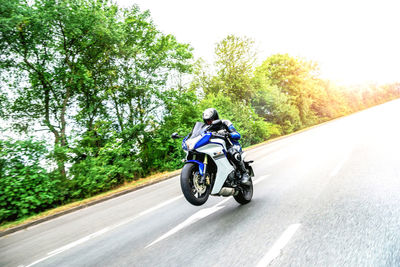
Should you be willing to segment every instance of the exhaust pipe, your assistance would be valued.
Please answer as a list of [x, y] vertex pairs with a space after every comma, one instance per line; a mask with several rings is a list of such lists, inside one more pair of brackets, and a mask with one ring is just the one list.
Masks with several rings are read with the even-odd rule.
[[221, 189], [218, 195], [223, 196], [231, 196], [236, 194], [236, 190], [233, 188], [228, 187], [225, 187], [221, 188]]

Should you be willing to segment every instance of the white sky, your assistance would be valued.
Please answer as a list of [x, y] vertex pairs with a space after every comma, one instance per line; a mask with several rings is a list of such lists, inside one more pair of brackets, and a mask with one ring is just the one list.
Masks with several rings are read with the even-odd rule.
[[196, 57], [202, 57], [209, 62], [213, 59], [215, 44], [230, 34], [249, 37], [255, 40], [260, 54], [260, 61], [264, 60], [270, 55], [276, 53], [288, 53], [293, 56], [297, 56], [316, 61], [320, 64], [322, 76], [342, 83], [383, 82], [399, 81], [400, 67], [400, 0], [376, 0], [372, 1], [338, 0], [264, 0], [203, 0], [199, 1], [187, 0], [116, 0], [120, 5], [125, 7], [137, 3], [142, 10], [150, 10], [153, 20], [161, 31], [172, 34], [177, 37], [178, 41], [191, 44]]

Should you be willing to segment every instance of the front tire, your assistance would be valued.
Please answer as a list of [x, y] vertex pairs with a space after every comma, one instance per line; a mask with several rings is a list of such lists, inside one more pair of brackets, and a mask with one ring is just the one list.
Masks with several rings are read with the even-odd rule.
[[200, 178], [198, 165], [194, 163], [188, 163], [184, 165], [181, 173], [181, 177], [180, 182], [182, 191], [187, 201], [196, 206], [200, 206], [206, 202], [209, 196], [211, 187], [208, 185], [199, 185], [198, 180]]
[[253, 194], [253, 185], [251, 177], [249, 180], [250, 184], [251, 185], [240, 185], [239, 193], [233, 197], [239, 203], [243, 205], [248, 203], [251, 201]]

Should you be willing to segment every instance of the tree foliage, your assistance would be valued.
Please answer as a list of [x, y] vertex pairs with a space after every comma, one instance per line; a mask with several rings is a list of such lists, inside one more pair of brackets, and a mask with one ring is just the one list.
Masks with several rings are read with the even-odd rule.
[[316, 76], [317, 72], [317, 66], [311, 62], [292, 57], [287, 54], [276, 54], [264, 61], [262, 65], [257, 68], [257, 75], [265, 77], [271, 85], [277, 86], [282, 93], [287, 94], [290, 98], [290, 103], [297, 107], [302, 125], [306, 126], [314, 124], [316, 120], [315, 112], [311, 108], [313, 101], [314, 103], [313, 96], [316, 95], [318, 80]]
[[21, 128], [27, 129], [27, 123], [39, 123], [53, 134], [57, 150], [55, 154], [60, 173], [65, 176], [65, 149], [68, 145], [69, 134], [76, 124], [88, 132], [87, 136], [96, 135], [95, 125], [100, 121], [114, 119], [118, 122], [116, 130], [122, 132], [121, 137], [133, 145], [136, 141], [140, 146], [147, 141], [144, 130], [154, 118], [162, 104], [160, 95], [173, 70], [178, 73], [191, 71], [187, 60], [192, 57], [188, 45], [179, 44], [173, 36], [163, 34], [156, 29], [147, 12], [141, 12], [137, 6], [123, 10], [108, 1], [70, 0], [65, 1], [39, 0], [28, 5], [21, 1], [14, 1], [9, 5], [5, 16], [0, 21], [2, 36], [0, 43], [2, 56], [1, 67], [14, 74], [14, 82], [11, 86], [17, 96], [15, 101], [9, 106], [15, 124]]
[[[25, 129], [33, 123], [38, 123], [53, 134], [55, 146], [66, 147], [68, 142], [68, 125], [72, 115], [73, 103], [89, 112], [87, 120], [93, 120], [93, 113], [97, 113], [102, 106], [97, 99], [102, 96], [98, 86], [103, 82], [103, 69], [110, 64], [109, 54], [116, 42], [115, 37], [115, 17], [117, 13], [116, 7], [110, 4], [103, 4], [85, 0], [73, 1], [38, 0], [29, 5], [24, 1], [11, 1], [0, 21], [0, 27], [2, 35], [0, 39], [1, 67], [13, 74], [13, 78], [4, 82], [14, 81], [11, 87], [16, 95], [16, 100], [9, 106], [15, 126]], [[60, 174], [65, 175], [64, 161], [65, 155], [57, 153]], [[85, 104], [81, 102], [88, 98]], [[90, 101], [91, 105], [84, 105]]]
[[277, 85], [271, 85], [270, 81], [262, 74], [257, 71], [252, 81], [255, 91], [255, 95], [252, 99], [252, 105], [256, 113], [267, 121], [279, 125], [283, 132], [284, 133], [290, 133], [301, 128], [301, 122], [299, 112], [296, 106], [292, 102], [291, 96], [282, 91]]
[[63, 190], [62, 183], [58, 176], [49, 172], [40, 164], [47, 152], [46, 146], [42, 143], [29, 139], [24, 141], [12, 141], [0, 140], [0, 221], [12, 221], [24, 216], [32, 215], [46, 209], [57, 206], [63, 202], [65, 195], [65, 190]]
[[215, 66], [217, 70], [217, 75], [213, 76], [204, 88], [204, 92], [207, 94], [215, 94], [222, 93], [236, 102], [249, 102], [253, 93], [253, 89], [250, 82], [256, 58], [256, 53], [253, 47], [254, 43], [251, 39], [244, 37], [239, 37], [230, 35], [217, 44], [215, 51], [217, 59], [215, 63]]

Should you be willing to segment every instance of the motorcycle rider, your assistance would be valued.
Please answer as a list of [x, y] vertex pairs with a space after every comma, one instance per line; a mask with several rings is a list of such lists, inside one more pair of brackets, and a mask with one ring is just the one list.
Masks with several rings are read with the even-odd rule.
[[[228, 120], [222, 120], [222, 125], [221, 123], [220, 129], [215, 129], [216, 131], [220, 130], [224, 130], [228, 133], [227, 136], [233, 145], [231, 145], [227, 142], [228, 155], [232, 162], [235, 164], [241, 175], [241, 183], [246, 185], [250, 185], [250, 177], [246, 169], [241, 155], [242, 153], [242, 149], [240, 144], [238, 141], [241, 137], [241, 136], [234, 127], [232, 123]], [[212, 122], [219, 119], [218, 111], [214, 108], [208, 108], [202, 113], [203, 120], [207, 125], [211, 125]]]

